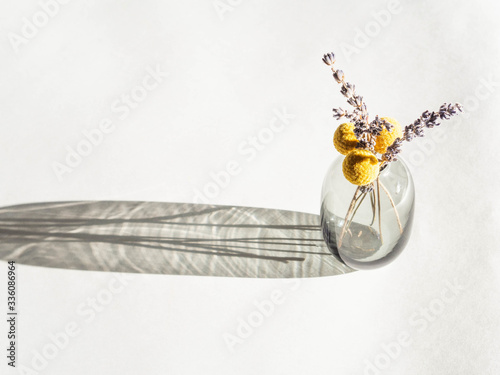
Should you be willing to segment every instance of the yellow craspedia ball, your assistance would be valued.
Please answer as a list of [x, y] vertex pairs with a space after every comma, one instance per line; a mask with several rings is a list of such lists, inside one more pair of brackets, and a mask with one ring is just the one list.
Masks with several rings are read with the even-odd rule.
[[334, 134], [333, 142], [335, 147], [337, 151], [344, 155], [346, 155], [355, 148], [358, 142], [353, 132], [354, 128], [354, 123], [344, 123], [339, 126], [336, 130]]
[[393, 118], [387, 117], [380, 118], [390, 123], [394, 126], [390, 132], [384, 127], [380, 135], [376, 139], [376, 144], [374, 148], [377, 153], [384, 154], [386, 151], [388, 146], [392, 145], [395, 139], [403, 136], [401, 127], [398, 121]]
[[353, 184], [360, 186], [368, 184], [374, 181], [377, 177], [379, 173], [379, 164], [377, 159], [371, 151], [360, 149], [355, 149], [348, 153], [344, 160], [342, 165], [343, 173], [346, 179]]

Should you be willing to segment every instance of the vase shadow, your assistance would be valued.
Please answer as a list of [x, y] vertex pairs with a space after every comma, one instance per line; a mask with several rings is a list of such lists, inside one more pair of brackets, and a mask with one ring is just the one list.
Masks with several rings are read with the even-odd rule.
[[113, 201], [81, 201], [74, 202], [36, 203], [0, 208], [0, 259], [35, 266], [82, 270], [158, 274], [264, 278], [317, 277], [338, 275], [354, 271], [332, 255], [323, 241], [318, 215], [262, 208], [176, 203]]

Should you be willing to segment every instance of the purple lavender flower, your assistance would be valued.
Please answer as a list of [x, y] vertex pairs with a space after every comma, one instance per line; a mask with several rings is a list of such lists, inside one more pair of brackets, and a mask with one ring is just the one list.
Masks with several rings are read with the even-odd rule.
[[421, 116], [411, 124], [405, 127], [402, 139], [398, 138], [388, 147], [386, 152], [383, 156], [383, 160], [389, 161], [397, 160], [396, 155], [400, 152], [400, 148], [403, 141], [412, 141], [415, 137], [424, 137], [424, 128], [432, 128], [440, 125], [440, 120], [446, 120], [463, 111], [463, 107], [458, 103], [453, 104], [444, 103], [440, 108], [438, 112], [431, 112], [427, 111], [423, 112]]
[[322, 61], [327, 65], [333, 65], [336, 59], [335, 58], [335, 54], [333, 53], [328, 53], [324, 55]]
[[344, 74], [342, 70], [338, 70], [333, 73], [333, 76], [337, 83], [341, 83], [344, 79]]
[[[345, 118], [351, 121], [354, 125], [354, 134], [358, 141], [357, 148], [367, 149], [371, 151], [375, 154], [374, 148], [376, 143], [376, 138], [380, 135], [384, 128], [390, 133], [394, 127], [391, 123], [376, 116], [374, 120], [370, 122], [366, 104], [364, 103], [363, 98], [355, 93], [355, 85], [345, 81], [344, 72], [333, 67], [336, 60], [334, 53], [328, 53], [323, 56], [323, 62], [331, 68], [334, 78], [341, 86], [340, 92], [347, 98], [347, 101], [354, 109], [350, 112], [341, 108], [333, 108], [333, 117], [338, 120]], [[396, 155], [401, 151], [401, 146], [403, 141], [410, 141], [417, 137], [424, 137], [424, 128], [432, 128], [440, 125], [440, 120], [447, 120], [459, 112], [463, 112], [463, 107], [457, 103], [453, 104], [444, 103], [437, 112], [431, 112], [426, 110], [420, 117], [411, 124], [405, 127], [402, 138], [398, 138], [387, 148], [386, 153], [382, 156], [382, 160], [389, 162], [396, 159]]]

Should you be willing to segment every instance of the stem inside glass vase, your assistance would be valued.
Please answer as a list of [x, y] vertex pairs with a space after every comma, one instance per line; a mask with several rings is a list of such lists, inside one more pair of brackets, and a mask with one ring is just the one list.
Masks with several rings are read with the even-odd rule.
[[[410, 236], [413, 219], [415, 194], [413, 180], [409, 170], [401, 159], [392, 162], [380, 169], [378, 180], [374, 180], [369, 186], [356, 186], [347, 180], [343, 172], [343, 158], [339, 157], [332, 162], [325, 176], [321, 196], [321, 222], [323, 237], [331, 253], [350, 267], [357, 269], [371, 269], [381, 267], [393, 261], [403, 250]], [[383, 236], [383, 244], [381, 236], [380, 232]]]
[[[383, 244], [382, 223], [380, 189], [384, 191], [388, 198], [394, 211], [398, 225], [400, 233], [403, 234], [403, 227], [401, 223], [398, 211], [390, 192], [380, 180], [380, 174], [384, 172], [388, 169], [388, 163], [381, 164], [379, 175], [374, 182], [364, 186], [358, 186], [350, 203], [349, 208], [344, 221], [339, 241], [338, 246], [341, 247], [345, 235], [349, 229], [359, 208], [368, 194], [370, 194], [371, 203], [373, 215], [370, 226], [373, 225], [375, 218], [378, 212], [379, 232], [379, 237], [382, 245]], [[376, 188], [376, 195], [375, 192], [375, 186]]]

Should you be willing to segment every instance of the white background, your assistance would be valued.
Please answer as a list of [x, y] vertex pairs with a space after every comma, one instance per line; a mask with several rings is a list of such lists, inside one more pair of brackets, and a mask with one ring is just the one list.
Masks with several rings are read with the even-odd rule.
[[[322, 177], [336, 154], [331, 141], [337, 123], [331, 116], [331, 108], [346, 105], [321, 57], [324, 52], [336, 51], [337, 63], [367, 102], [370, 113], [395, 117], [405, 126], [427, 109], [436, 110], [444, 101], [463, 103], [466, 113], [429, 132], [427, 137], [405, 145], [403, 154], [416, 182], [417, 212], [411, 243], [397, 261], [383, 269], [334, 277], [298, 281], [131, 275], [92, 320], [83, 311], [89, 298], [108, 296], [113, 274], [19, 267], [19, 314], [18, 370], [10, 373], [71, 374], [500, 374], [500, 291], [498, 114], [500, 91], [498, 4], [492, 1], [249, 1], [109, 1], [77, 0], [43, 9], [45, 2], [4, 0], [0, 6], [0, 201], [3, 206], [29, 202], [71, 200], [134, 200], [191, 202], [232, 159], [241, 167], [225, 186], [211, 192], [209, 203], [276, 208], [318, 213]], [[115, 128], [59, 179], [54, 163], [66, 163], [69, 148], [76, 150], [85, 138], [82, 132], [98, 128], [103, 119], [111, 119]], [[279, 304], [233, 347], [224, 340], [259, 310], [253, 304], [268, 299], [276, 289], [284, 294]], [[150, 68], [168, 73], [123, 120], [116, 110], [124, 94], [137, 93]], [[295, 116], [250, 158], [248, 138], [261, 135], [279, 109]], [[54, 353], [50, 336], [60, 335], [71, 322], [79, 332]], [[53, 358], [35, 366], [41, 352]], [[0, 301], [6, 301], [5, 287], [0, 287]], [[407, 333], [404, 347], [395, 342]], [[30, 29], [25, 19], [40, 25]], [[0, 364], [2, 374], [7, 367], [3, 358]], [[8, 343], [2, 332], [2, 348]]]

